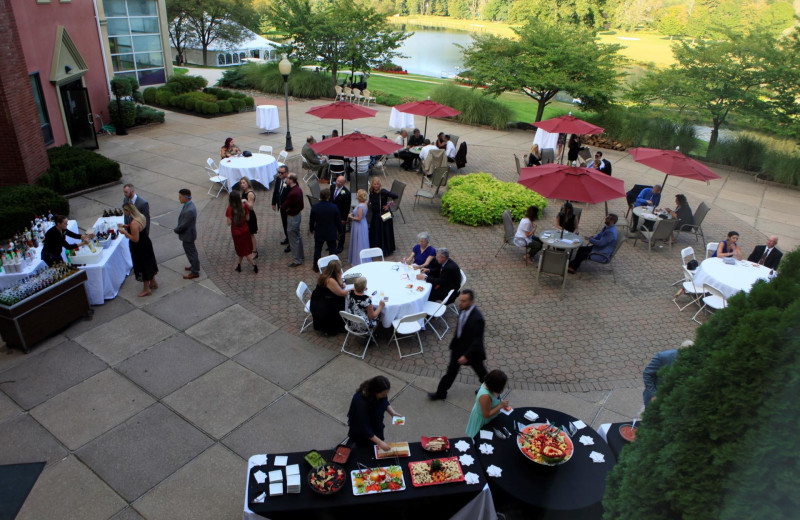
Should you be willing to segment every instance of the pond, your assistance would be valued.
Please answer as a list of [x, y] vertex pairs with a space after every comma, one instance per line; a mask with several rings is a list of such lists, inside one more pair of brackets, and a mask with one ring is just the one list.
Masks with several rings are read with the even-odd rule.
[[410, 73], [436, 77], [450, 77], [463, 69], [462, 50], [455, 45], [469, 46], [473, 42], [471, 33], [449, 29], [428, 27], [408, 24], [398, 25], [397, 29], [415, 33], [404, 42], [399, 51], [409, 58], [396, 58], [392, 61]]

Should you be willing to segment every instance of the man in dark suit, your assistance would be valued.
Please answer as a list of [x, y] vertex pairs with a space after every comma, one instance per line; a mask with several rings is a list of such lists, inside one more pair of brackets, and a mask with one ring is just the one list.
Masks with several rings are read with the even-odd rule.
[[309, 225], [310, 234], [314, 235], [315, 245], [312, 270], [318, 272], [318, 261], [321, 256], [323, 244], [327, 243], [328, 250], [330, 254], [335, 254], [336, 248], [336, 241], [338, 233], [342, 232], [342, 220], [337, 206], [330, 201], [331, 192], [329, 188], [323, 188], [320, 193], [320, 201], [312, 206], [310, 214]]
[[286, 177], [288, 174], [288, 167], [283, 164], [278, 167], [278, 172], [274, 180], [275, 185], [273, 189], [271, 206], [273, 210], [280, 209], [280, 216], [282, 223], [285, 238], [279, 243], [286, 246], [284, 252], [290, 252], [287, 229], [287, 214], [281, 207], [285, 201], [290, 189], [286, 183]]
[[475, 305], [475, 292], [470, 289], [463, 289], [458, 298], [459, 317], [455, 334], [450, 345], [450, 361], [445, 374], [439, 382], [436, 392], [427, 394], [431, 400], [441, 400], [446, 398], [447, 392], [455, 380], [461, 365], [468, 365], [472, 367], [481, 382], [483, 382], [487, 374], [487, 370], [484, 364], [486, 357], [484, 345], [484, 336], [485, 322], [481, 312]]
[[448, 292], [452, 289], [454, 293], [446, 303], [452, 303], [458, 295], [458, 291], [461, 285], [461, 272], [459, 267], [453, 260], [449, 258], [449, 250], [445, 248], [438, 248], [435, 261], [431, 263], [429, 269], [422, 269], [423, 274], [418, 274], [416, 279], [424, 279], [433, 286], [429, 297], [429, 301], [440, 301], [446, 297]]
[[777, 269], [782, 257], [782, 252], [776, 248], [778, 237], [773, 235], [768, 238], [766, 245], [756, 246], [748, 258], [749, 261], [757, 263], [771, 269]]
[[[137, 209], [141, 213], [145, 216], [146, 220], [145, 232], [149, 235], [150, 223], [150, 212], [149, 203], [144, 199], [136, 194], [134, 186], [129, 183], [124, 185], [123, 190], [124, 197], [123, 204], [132, 203]], [[124, 224], [129, 225], [131, 221], [131, 216], [124, 216]]]
[[[656, 392], [659, 381], [659, 372], [663, 367], [671, 365], [677, 357], [678, 353], [678, 348], [657, 353], [645, 369], [643, 373], [643, 379], [645, 387], [643, 397], [645, 408], [655, 399]], [[692, 340], [685, 340], [679, 348], [683, 348], [691, 346], [694, 344]]]
[[595, 164], [599, 160], [599, 165], [595, 168], [603, 173], [610, 176], [612, 175], [612, 167], [611, 163], [607, 159], [603, 158], [603, 154], [600, 150], [595, 153]]
[[339, 175], [335, 180], [335, 184], [332, 188], [332, 200], [339, 210], [342, 221], [342, 228], [339, 234], [336, 253], [337, 254], [343, 251], [343, 248], [346, 234], [347, 216], [350, 212], [352, 201], [351, 193], [345, 186], [346, 179], [344, 175]]
[[182, 242], [185, 253], [191, 265], [185, 268], [190, 273], [182, 277], [185, 279], [193, 279], [199, 277], [199, 259], [197, 250], [195, 245], [196, 235], [196, 219], [197, 215], [196, 208], [191, 199], [191, 190], [184, 188], [179, 191], [178, 199], [184, 205], [179, 215], [178, 224], [174, 231]]

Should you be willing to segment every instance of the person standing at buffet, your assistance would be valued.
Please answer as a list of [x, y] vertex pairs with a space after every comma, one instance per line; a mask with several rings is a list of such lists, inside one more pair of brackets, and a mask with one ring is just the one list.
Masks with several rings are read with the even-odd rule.
[[392, 416], [400, 417], [401, 415], [392, 408], [387, 398], [390, 388], [390, 381], [384, 376], [377, 376], [363, 382], [352, 397], [348, 415], [348, 435], [351, 441], [360, 446], [369, 446], [376, 445], [383, 450], [390, 450], [390, 445], [384, 441], [384, 428], [383, 417], [384, 413], [388, 413]]
[[[150, 226], [150, 210], [148, 201], [138, 195], [135, 191], [134, 185], [129, 183], [124, 185], [123, 190], [124, 198], [122, 204], [130, 203], [134, 205], [141, 214], [145, 217], [146, 221], [145, 231], [149, 234]], [[124, 216], [124, 225], [130, 225], [131, 219], [129, 216]]]
[[173, 231], [177, 234], [182, 242], [184, 251], [191, 266], [184, 268], [191, 273], [182, 277], [185, 279], [193, 279], [199, 277], [199, 258], [195, 242], [197, 236], [196, 229], [196, 223], [197, 211], [192, 199], [191, 190], [184, 188], [179, 191], [178, 200], [184, 205], [179, 215], [178, 224]]
[[[88, 243], [88, 240], [94, 236], [93, 234], [81, 235], [75, 233], [67, 229], [68, 223], [67, 217], [60, 215], [55, 215], [54, 218], [55, 225], [48, 230], [45, 234], [43, 246], [41, 254], [41, 258], [48, 266], [52, 266], [63, 261], [62, 256], [62, 248], [72, 250], [80, 246]], [[73, 238], [82, 240], [77, 244], [71, 244], [66, 241], [67, 236]]]
[[154, 254], [153, 247], [146, 230], [146, 219], [132, 203], [125, 203], [122, 210], [130, 219], [130, 225], [126, 228], [123, 224], [119, 224], [119, 231], [129, 239], [129, 245], [133, 266], [133, 271], [137, 281], [143, 282], [143, 289], [137, 297], [145, 297], [151, 295], [151, 290], [159, 288], [155, 276], [158, 272], [157, 262]]
[[480, 429], [496, 417], [504, 407], [508, 406], [508, 401], [500, 397], [507, 383], [507, 377], [505, 373], [500, 370], [496, 369], [489, 372], [476, 395], [475, 401], [470, 415], [466, 429], [466, 435], [472, 438], [477, 435]]

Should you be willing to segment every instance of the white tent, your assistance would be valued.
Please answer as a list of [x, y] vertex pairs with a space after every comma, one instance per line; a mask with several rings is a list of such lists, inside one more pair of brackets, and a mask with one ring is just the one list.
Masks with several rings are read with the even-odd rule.
[[[215, 65], [221, 67], [235, 65], [257, 60], [270, 61], [278, 61], [280, 56], [277, 50], [280, 44], [267, 39], [245, 29], [246, 36], [244, 40], [236, 44], [231, 44], [227, 42], [212, 42], [208, 49], [208, 64], [211, 66]], [[199, 64], [203, 63], [202, 54], [202, 47], [195, 41], [191, 41], [185, 46], [184, 58], [185, 62]], [[172, 50], [173, 54], [178, 53], [173, 46]], [[256, 60], [247, 60], [249, 57]]]

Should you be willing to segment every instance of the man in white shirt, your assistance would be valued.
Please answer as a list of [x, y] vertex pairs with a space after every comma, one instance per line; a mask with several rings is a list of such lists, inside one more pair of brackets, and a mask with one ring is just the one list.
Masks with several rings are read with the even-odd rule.
[[421, 150], [419, 156], [420, 162], [423, 162], [431, 151], [438, 149], [436, 145], [431, 143], [429, 139], [425, 139], [423, 148]]
[[451, 163], [455, 162], [456, 149], [454, 143], [450, 139], [450, 135], [445, 135], [446, 143], [445, 152], [447, 157], [447, 161]]

